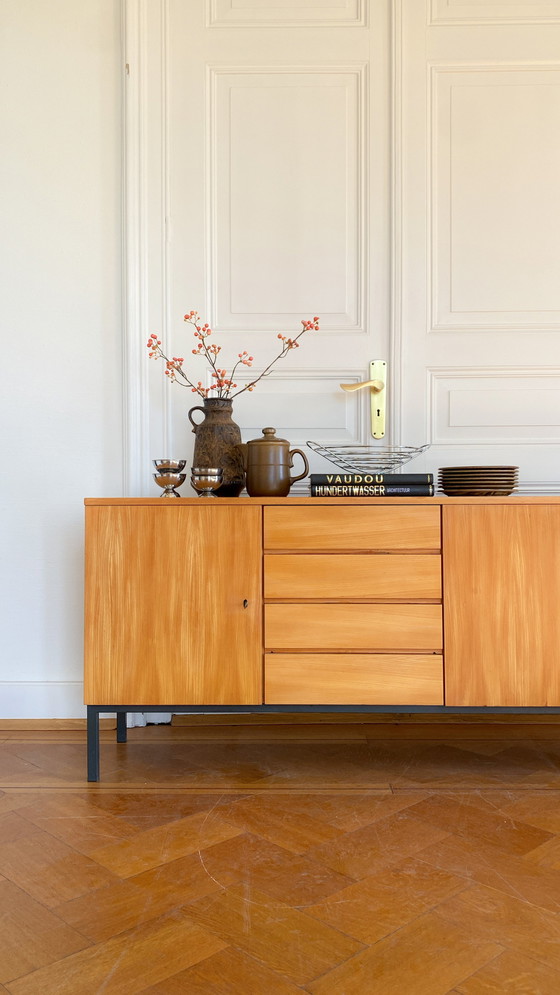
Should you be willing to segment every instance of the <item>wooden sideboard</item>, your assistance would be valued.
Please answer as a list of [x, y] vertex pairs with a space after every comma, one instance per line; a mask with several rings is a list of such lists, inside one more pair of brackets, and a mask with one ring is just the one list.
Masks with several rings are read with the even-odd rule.
[[560, 710], [560, 498], [396, 498], [344, 499], [293, 497], [287, 498], [86, 499], [85, 650], [84, 694], [88, 712], [88, 779], [99, 779], [99, 713], [116, 711], [118, 741], [126, 740], [126, 711], [213, 711], [374, 710], [405, 711]]

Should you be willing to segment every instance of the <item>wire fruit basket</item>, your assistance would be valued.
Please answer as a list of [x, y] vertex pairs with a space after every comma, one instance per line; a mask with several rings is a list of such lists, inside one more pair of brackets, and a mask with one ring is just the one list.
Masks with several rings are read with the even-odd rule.
[[323, 457], [345, 472], [356, 473], [385, 473], [396, 470], [429, 448], [429, 443], [419, 447], [374, 447], [365, 445], [347, 446], [327, 446], [311, 441], [307, 441], [307, 446], [314, 452]]

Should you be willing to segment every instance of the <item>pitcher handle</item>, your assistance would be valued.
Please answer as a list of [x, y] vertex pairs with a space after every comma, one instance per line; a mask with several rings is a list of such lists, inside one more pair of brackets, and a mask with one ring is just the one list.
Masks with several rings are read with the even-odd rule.
[[192, 412], [197, 411], [202, 411], [205, 416], [206, 414], [205, 409], [201, 406], [195, 406], [188, 411], [188, 418], [193, 426], [192, 430], [195, 434], [197, 429], [203, 422], [198, 423], [193, 420], [192, 416]]
[[308, 474], [309, 470], [309, 466], [307, 458], [305, 454], [299, 449], [294, 449], [290, 451], [291, 463], [293, 467], [293, 454], [299, 454], [302, 458], [304, 462], [305, 469], [302, 473], [296, 476], [290, 478], [290, 485], [303, 478]]

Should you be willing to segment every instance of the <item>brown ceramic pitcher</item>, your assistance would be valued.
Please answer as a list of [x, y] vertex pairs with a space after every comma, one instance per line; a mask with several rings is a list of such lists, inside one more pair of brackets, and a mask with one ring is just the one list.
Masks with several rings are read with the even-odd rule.
[[[290, 449], [290, 443], [286, 440], [275, 437], [275, 428], [267, 427], [262, 430], [263, 438], [252, 440], [239, 447], [242, 453], [246, 472], [246, 486], [249, 496], [259, 496], [282, 497], [287, 496], [293, 483], [305, 477], [309, 471], [308, 461], [304, 453], [298, 449]], [[304, 462], [304, 471], [298, 475], [291, 476], [294, 454], [299, 454]]]
[[[232, 420], [232, 400], [225, 398], [204, 398], [202, 406], [196, 406], [190, 409], [188, 416], [195, 434], [195, 441], [193, 457], [193, 465], [197, 467], [209, 467], [223, 469], [223, 484], [215, 494], [220, 497], [235, 497], [239, 495], [244, 486], [244, 469], [239, 447], [241, 440], [241, 432], [239, 426]], [[196, 422], [193, 417], [193, 412], [202, 412], [205, 418], [200, 422]]]

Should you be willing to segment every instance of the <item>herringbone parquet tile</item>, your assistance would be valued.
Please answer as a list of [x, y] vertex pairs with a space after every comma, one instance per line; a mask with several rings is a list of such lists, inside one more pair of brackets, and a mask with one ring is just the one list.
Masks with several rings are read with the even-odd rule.
[[560, 728], [551, 724], [400, 723], [216, 724], [194, 723], [130, 730], [128, 744], [115, 744], [113, 731], [102, 731], [101, 782], [85, 782], [85, 733], [0, 731], [0, 990], [17, 995], [203, 995], [452, 995], [560, 995]]

